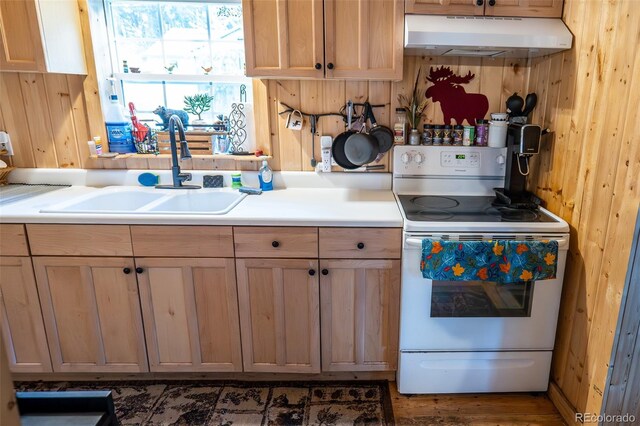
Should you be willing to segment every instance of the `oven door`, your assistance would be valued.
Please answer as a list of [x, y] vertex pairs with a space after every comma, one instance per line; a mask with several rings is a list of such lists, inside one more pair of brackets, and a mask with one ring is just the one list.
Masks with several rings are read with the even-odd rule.
[[[527, 283], [503, 284], [475, 281], [434, 281], [423, 278], [420, 270], [421, 242], [425, 235], [415, 234], [405, 234], [403, 247], [402, 268], [400, 351], [545, 350], [553, 350], [568, 244], [568, 235], [560, 235], [553, 237], [546, 235], [539, 238], [558, 240], [559, 244], [557, 279]], [[501, 236], [490, 236], [497, 240]]]

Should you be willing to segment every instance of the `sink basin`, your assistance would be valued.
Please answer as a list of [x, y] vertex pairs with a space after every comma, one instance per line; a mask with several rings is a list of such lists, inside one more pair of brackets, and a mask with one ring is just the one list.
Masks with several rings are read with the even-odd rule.
[[128, 187], [107, 187], [56, 205], [48, 206], [40, 211], [44, 213], [73, 213], [96, 214], [176, 214], [219, 215], [226, 214], [247, 196], [227, 188], [215, 189], [181, 190]]
[[238, 192], [216, 191], [218, 192], [193, 192], [186, 190], [155, 204], [147, 210], [148, 213], [167, 214], [181, 213], [196, 214], [225, 214], [238, 204], [246, 195]]

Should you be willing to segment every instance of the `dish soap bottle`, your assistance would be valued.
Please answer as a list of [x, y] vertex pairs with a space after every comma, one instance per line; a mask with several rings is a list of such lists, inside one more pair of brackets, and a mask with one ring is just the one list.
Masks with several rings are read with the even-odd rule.
[[260, 167], [258, 178], [259, 176], [260, 188], [264, 191], [268, 191], [273, 190], [273, 182], [272, 184], [273, 177], [273, 173], [266, 160], [263, 160], [261, 169]]

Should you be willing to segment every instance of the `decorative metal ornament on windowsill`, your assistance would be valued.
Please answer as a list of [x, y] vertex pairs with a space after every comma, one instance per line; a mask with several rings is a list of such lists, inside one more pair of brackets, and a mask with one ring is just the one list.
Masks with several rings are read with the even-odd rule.
[[240, 103], [232, 103], [232, 110], [230, 114], [230, 129], [229, 133], [230, 143], [230, 149], [231, 153], [241, 153], [246, 150], [241, 146], [247, 141], [247, 118], [245, 112], [245, 104], [242, 102], [246, 102], [246, 85], [242, 84], [240, 87]]

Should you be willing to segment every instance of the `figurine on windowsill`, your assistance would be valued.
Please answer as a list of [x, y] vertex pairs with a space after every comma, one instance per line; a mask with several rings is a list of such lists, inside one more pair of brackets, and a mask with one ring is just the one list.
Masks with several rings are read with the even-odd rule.
[[167, 71], [171, 75], [174, 70], [174, 69], [178, 67], [178, 66], [177, 62], [174, 62], [167, 66], [164, 67]]
[[179, 117], [183, 124], [185, 129], [189, 123], [189, 118], [187, 113], [183, 110], [178, 110], [166, 108], [162, 106], [158, 106], [152, 113], [159, 115], [162, 120], [163, 126], [163, 130], [168, 130], [169, 121], [170, 117], [175, 114]]
[[212, 71], [213, 67], [212, 66], [208, 66], [208, 67], [201, 66], [202, 70], [204, 71], [205, 75], [210, 75], [208, 74]]

